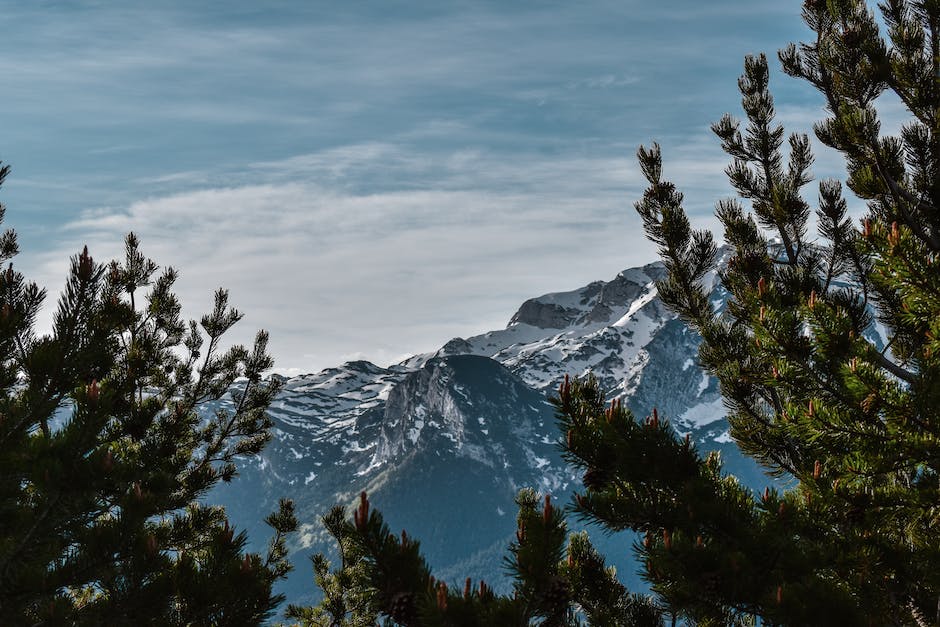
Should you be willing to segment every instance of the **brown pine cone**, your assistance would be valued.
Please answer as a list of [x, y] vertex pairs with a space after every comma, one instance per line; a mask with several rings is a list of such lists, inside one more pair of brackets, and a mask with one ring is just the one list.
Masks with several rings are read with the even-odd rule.
[[708, 597], [714, 597], [718, 594], [720, 585], [720, 574], [717, 572], [708, 572], [702, 574], [703, 589]]
[[568, 603], [570, 595], [570, 588], [566, 579], [559, 577], [554, 577], [551, 582], [543, 598], [549, 606], [555, 607], [564, 605]]
[[589, 489], [595, 491], [602, 491], [606, 488], [610, 481], [609, 473], [599, 469], [593, 468], [589, 468], [585, 473], [583, 477], [583, 484]]
[[406, 625], [413, 624], [417, 619], [417, 610], [414, 595], [406, 592], [402, 592], [395, 595], [392, 599], [389, 610], [389, 616], [395, 621]]

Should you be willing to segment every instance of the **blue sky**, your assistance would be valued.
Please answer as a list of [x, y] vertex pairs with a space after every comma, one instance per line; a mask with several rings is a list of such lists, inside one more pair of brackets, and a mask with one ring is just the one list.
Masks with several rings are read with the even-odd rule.
[[[237, 339], [247, 340], [259, 326], [269, 329], [279, 370], [312, 371], [357, 357], [387, 364], [409, 353], [433, 350], [449, 339], [503, 326], [524, 298], [574, 287], [654, 259], [631, 205], [644, 188], [633, 156], [638, 145], [656, 139], [663, 145], [667, 174], [679, 184], [698, 223], [708, 226], [714, 201], [731, 193], [721, 173], [726, 161], [707, 128], [725, 112], [739, 113], [736, 85], [745, 54], [776, 50], [807, 35], [796, 3], [770, 0], [518, 2], [321, 1], [229, 2], [28, 2], [4, 7], [0, 157], [14, 168], [0, 196], [8, 207], [7, 224], [19, 230], [23, 248], [16, 265], [54, 292], [63, 282], [68, 257], [86, 243], [98, 260], [117, 256], [126, 230], [139, 233], [145, 253], [182, 271], [179, 290], [190, 317], [207, 308], [214, 288], [225, 285], [246, 315]], [[818, 95], [776, 71], [772, 81], [782, 121], [805, 133], [822, 114]], [[841, 175], [838, 159], [822, 153], [816, 174]]]

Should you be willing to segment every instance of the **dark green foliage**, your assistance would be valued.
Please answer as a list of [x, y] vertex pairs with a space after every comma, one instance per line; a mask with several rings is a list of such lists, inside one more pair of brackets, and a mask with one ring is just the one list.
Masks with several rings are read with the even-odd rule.
[[[343, 508], [336, 506], [323, 518], [324, 526], [338, 542], [342, 565], [337, 570], [331, 571], [331, 563], [324, 555], [318, 554], [312, 557], [316, 584], [322, 591], [325, 599], [315, 608], [290, 605], [286, 615], [304, 625], [336, 627], [371, 627], [376, 624], [378, 595], [370, 585], [370, 573], [368, 564], [352, 542], [356, 537], [351, 526], [346, 520]], [[396, 596], [392, 604], [397, 615], [415, 608], [413, 596], [404, 593]]]
[[[643, 541], [635, 547], [648, 579], [670, 611], [697, 624], [722, 625], [759, 615], [775, 624], [840, 624], [853, 624], [866, 615], [856, 607], [856, 601], [828, 577], [828, 569], [818, 566], [840, 558], [841, 545], [828, 550], [814, 543], [814, 511], [802, 511], [794, 496], [769, 491], [759, 499], [730, 476], [723, 477], [718, 456], [714, 452], [703, 459], [689, 441], [678, 438], [670, 425], [655, 413], [641, 422], [616, 402], [604, 409], [603, 396], [593, 379], [563, 384], [556, 402], [563, 427], [567, 431], [566, 456], [574, 466], [584, 470], [586, 493], [575, 496], [578, 514], [611, 530], [632, 529], [643, 533]], [[804, 577], [807, 589], [798, 600], [789, 601], [793, 592], [788, 575], [793, 563], [814, 565], [815, 570]], [[785, 602], [777, 603], [778, 590], [786, 593]], [[803, 605], [810, 597], [824, 606]]]
[[[72, 260], [69, 278], [57, 307], [51, 335], [37, 336], [32, 327], [45, 293], [10, 266], [0, 274], [0, 624], [60, 625], [65, 624], [259, 624], [281, 600], [271, 586], [288, 571], [284, 536], [296, 526], [290, 502], [267, 520], [276, 532], [266, 556], [245, 552], [245, 533], [234, 533], [221, 509], [197, 502], [212, 486], [235, 476], [235, 456], [258, 453], [267, 441], [269, 421], [264, 412], [278, 386], [260, 377], [273, 364], [266, 352], [267, 334], [259, 333], [254, 347], [221, 349], [222, 336], [242, 316], [228, 305], [226, 291], [217, 291], [214, 310], [199, 322], [184, 323], [172, 287], [177, 275], [173, 268], [162, 271], [140, 253], [135, 235], [127, 236], [125, 261], [97, 264], [86, 250]], [[200, 407], [225, 395], [236, 384], [231, 406], [206, 419], [199, 414]], [[7, 262], [16, 252], [14, 233], [8, 231], [0, 240], [0, 258]]]
[[[519, 507], [516, 540], [511, 544], [505, 564], [515, 579], [511, 596], [498, 595], [485, 583], [466, 580], [462, 586], [450, 586], [434, 579], [419, 550], [419, 544], [402, 532], [401, 537], [391, 534], [380, 513], [371, 508], [364, 492], [350, 522], [339, 507], [323, 518], [325, 526], [339, 543], [342, 566], [331, 573], [323, 555], [314, 558], [317, 583], [324, 590], [325, 600], [316, 608], [291, 607], [287, 615], [308, 627], [375, 625], [378, 618], [387, 625], [456, 627], [517, 626], [538, 625], [564, 627], [583, 624], [584, 617], [594, 626], [620, 625], [661, 626], [660, 612], [648, 598], [628, 594], [583, 534], [572, 535], [566, 546], [566, 527], [563, 514], [546, 495], [542, 500], [531, 490], [522, 490], [516, 499]], [[576, 608], [581, 608], [583, 616], [579, 617]]]
[[[671, 604], [697, 617], [724, 611], [753, 613], [778, 624], [819, 624], [931, 624], [940, 623], [940, 532], [937, 525], [940, 454], [940, 373], [935, 344], [940, 316], [940, 209], [937, 163], [940, 158], [940, 3], [890, 1], [881, 6], [889, 41], [881, 40], [875, 18], [863, 1], [805, 2], [803, 14], [817, 41], [780, 52], [785, 72], [811, 82], [824, 96], [830, 117], [815, 126], [818, 139], [845, 155], [849, 188], [869, 205], [859, 231], [850, 222], [838, 182], [824, 180], [819, 186], [818, 239], [808, 240], [810, 208], [800, 197], [812, 159], [805, 136], [790, 136], [788, 165], [784, 168], [783, 129], [775, 125], [764, 57], [748, 58], [740, 84], [748, 123], [744, 133], [730, 116], [712, 127], [733, 160], [726, 173], [740, 196], [752, 204], [749, 212], [736, 201], [721, 201], [716, 208], [732, 258], [719, 277], [731, 296], [725, 314], [713, 312], [702, 279], [716, 268], [711, 234], [692, 230], [673, 185], [663, 180], [658, 147], [638, 153], [650, 186], [637, 208], [670, 269], [660, 288], [662, 299], [703, 336], [700, 365], [719, 379], [734, 439], [772, 473], [793, 478], [792, 489], [755, 499], [728, 481], [690, 470], [684, 479], [677, 474], [702, 462], [663, 437], [636, 435], [634, 427], [579, 426], [571, 419], [575, 443], [600, 429], [604, 434], [591, 437], [622, 448], [606, 456], [659, 456], [654, 479], [623, 469], [624, 491], [589, 490], [579, 509], [591, 519], [648, 531], [649, 579]], [[874, 99], [886, 89], [897, 94], [913, 116], [897, 137], [882, 137]], [[619, 476], [589, 443], [570, 452], [592, 475]], [[871, 333], [874, 319], [886, 330], [886, 346]], [[698, 551], [686, 550], [693, 532], [703, 539]], [[714, 573], [706, 589], [696, 572]], [[671, 551], [662, 552], [663, 536], [670, 537]]]

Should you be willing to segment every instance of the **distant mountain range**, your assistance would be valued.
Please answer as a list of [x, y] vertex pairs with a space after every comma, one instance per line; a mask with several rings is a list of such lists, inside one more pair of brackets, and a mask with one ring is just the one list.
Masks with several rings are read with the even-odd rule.
[[[698, 340], [659, 300], [654, 282], [666, 272], [660, 262], [623, 271], [610, 281], [598, 281], [576, 290], [549, 294], [525, 301], [504, 328], [468, 338], [454, 338], [435, 353], [417, 355], [386, 369], [362, 360], [284, 381], [284, 389], [269, 409], [275, 425], [273, 440], [261, 456], [244, 461], [237, 480], [216, 490], [210, 499], [223, 504], [259, 547], [268, 535], [261, 521], [283, 495], [294, 499], [303, 528], [293, 542], [295, 570], [284, 589], [291, 601], [311, 600], [317, 595], [307, 555], [334, 549], [318, 518], [336, 503], [351, 504], [363, 489], [393, 529], [403, 528], [419, 541], [438, 578], [455, 584], [468, 576], [507, 587], [502, 558], [515, 530], [514, 496], [521, 487], [531, 486], [567, 504], [580, 481], [560, 458], [554, 412], [547, 398], [566, 375], [577, 376], [593, 373], [611, 398], [620, 397], [640, 418], [656, 407], [680, 433], [689, 433], [703, 450], [721, 450], [727, 469], [756, 487], [768, 481], [749, 460], [743, 458], [729, 437], [716, 381], [702, 373], [696, 364]], [[607, 551], [627, 585], [642, 586], [629, 556], [632, 537], [606, 537], [597, 532], [591, 536]], [[727, 293], [711, 278], [713, 306], [723, 308]]]

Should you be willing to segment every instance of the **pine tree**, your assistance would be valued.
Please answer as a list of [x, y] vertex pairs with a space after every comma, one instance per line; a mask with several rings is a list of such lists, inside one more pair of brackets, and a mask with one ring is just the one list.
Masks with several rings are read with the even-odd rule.
[[[246, 534], [233, 530], [222, 509], [199, 502], [211, 487], [235, 476], [235, 456], [258, 453], [267, 441], [269, 421], [264, 412], [278, 386], [260, 375], [273, 364], [266, 351], [267, 336], [260, 332], [252, 349], [236, 346], [222, 351], [222, 336], [242, 315], [228, 305], [226, 291], [216, 292], [214, 310], [197, 322], [184, 323], [172, 287], [178, 273], [170, 268], [163, 270], [140, 253], [136, 236], [127, 236], [125, 260], [99, 265], [86, 250], [75, 256], [48, 335], [38, 336], [33, 327], [45, 293], [10, 265], [0, 273], [0, 625], [120, 625], [259, 624], [282, 600], [271, 585], [287, 573], [285, 535], [296, 526], [289, 501], [267, 519], [276, 532], [265, 556], [245, 551]], [[13, 230], [0, 237], [0, 262], [8, 262], [18, 251]], [[234, 388], [230, 406], [207, 417], [199, 411]]]
[[[589, 401], [575, 386], [561, 396], [572, 460], [598, 481], [579, 501], [580, 512], [613, 528], [633, 527], [648, 534], [641, 552], [656, 592], [691, 616], [714, 620], [726, 613], [753, 614], [779, 624], [940, 624], [940, 528], [937, 523], [940, 414], [936, 341], [940, 311], [938, 160], [940, 156], [940, 3], [891, 1], [880, 6], [889, 41], [881, 40], [877, 21], [863, 1], [805, 2], [803, 15], [817, 40], [779, 53], [785, 71], [814, 85], [823, 94], [830, 117], [814, 127], [820, 141], [845, 155], [849, 190], [867, 202], [868, 212], [857, 229], [849, 218], [839, 182], [829, 180], [819, 183], [816, 238], [809, 237], [811, 208], [801, 195], [812, 160], [807, 136], [791, 135], [784, 155], [784, 129], [775, 123], [765, 57], [748, 57], [740, 84], [747, 127], [727, 116], [712, 127], [732, 161], [726, 172], [738, 195], [751, 203], [750, 211], [736, 200], [719, 201], [717, 211], [732, 257], [719, 276], [730, 297], [725, 312], [716, 313], [702, 281], [717, 266], [712, 234], [693, 230], [682, 208], [682, 195], [663, 177], [659, 148], [639, 149], [640, 164], [650, 185], [637, 207], [650, 238], [657, 243], [670, 274], [659, 286], [660, 297], [701, 335], [700, 363], [720, 381], [733, 439], [770, 472], [790, 479], [791, 489], [754, 496], [717, 472], [716, 460], [702, 460], [691, 447], [677, 441], [655, 416], [640, 429], [615, 410], [612, 422], [578, 419], [577, 408]], [[898, 137], [881, 136], [875, 99], [887, 89], [899, 96], [912, 115]], [[885, 344], [872, 332], [875, 321], [886, 331]], [[624, 459], [657, 460], [647, 465], [625, 464]]]
[[375, 625], [380, 617], [386, 625], [409, 627], [523, 627], [534, 624], [550, 627], [567, 627], [583, 624], [577, 610], [593, 625], [607, 627], [630, 625], [660, 627], [663, 613], [648, 597], [630, 594], [617, 580], [614, 569], [607, 567], [584, 533], [568, 535], [563, 510], [554, 505], [549, 495], [540, 497], [532, 490], [521, 490], [516, 499], [518, 510], [516, 539], [511, 543], [505, 565], [513, 577], [512, 595], [499, 595], [484, 581], [475, 582], [468, 578], [459, 588], [435, 579], [420, 552], [420, 544], [402, 531], [399, 537], [391, 533], [381, 514], [373, 508], [364, 492], [349, 521], [342, 506], [337, 506], [322, 520], [340, 549], [341, 566], [332, 572], [324, 555], [314, 556], [316, 579], [325, 597], [316, 608], [291, 606], [286, 614], [305, 627], [353, 627]]
[[[700, 366], [719, 380], [733, 439], [784, 485], [756, 494], [723, 472], [717, 454], [703, 456], [654, 410], [641, 421], [616, 402], [608, 406], [594, 379], [564, 381], [556, 399], [566, 458], [583, 472], [584, 491], [575, 498], [574, 512], [611, 530], [633, 529], [641, 534], [635, 550], [665, 614], [692, 624], [881, 625], [940, 625], [940, 212], [940, 3], [935, 0], [888, 0], [879, 6], [886, 39], [872, 10], [861, 0], [806, 0], [802, 13], [816, 40], [780, 51], [784, 72], [812, 84], [824, 98], [828, 116], [814, 128], [818, 140], [845, 156], [848, 189], [867, 204], [867, 216], [853, 224], [840, 182], [826, 179], [819, 184], [814, 237], [812, 207], [803, 197], [813, 159], [806, 135], [789, 135], [775, 121], [766, 57], [748, 57], [740, 83], [746, 126], [727, 115], [712, 127], [732, 161], [726, 172], [740, 199], [719, 201], [716, 211], [731, 260], [718, 268], [715, 236], [692, 228], [676, 186], [663, 178], [659, 146], [639, 149], [640, 166], [650, 185], [636, 206], [648, 236], [658, 245], [669, 275], [657, 285], [661, 298], [701, 336]], [[401, 625], [443, 624], [435, 607], [461, 607], [457, 591], [443, 588], [437, 603], [424, 566], [403, 570], [395, 561], [406, 547], [361, 515], [338, 538], [352, 546], [371, 546], [359, 554], [368, 576], [357, 583], [375, 595], [372, 612], [394, 617], [394, 590], [413, 594], [419, 610]], [[530, 562], [534, 570], [520, 570], [519, 546], [513, 546], [516, 597], [500, 600], [509, 608], [530, 608], [547, 581], [562, 582], [552, 596], [585, 610], [589, 624], [635, 624], [632, 617], [605, 618], [592, 608], [615, 606], [604, 595], [625, 598], [615, 581], [594, 580], [591, 599], [578, 589], [580, 577], [552, 559]], [[875, 101], [886, 90], [897, 96], [911, 116], [897, 136], [883, 136]], [[728, 293], [727, 307], [715, 312], [706, 287], [715, 272]], [[537, 614], [523, 612], [496, 624], [528, 624]], [[533, 501], [522, 499], [520, 521], [532, 516]], [[542, 613], [539, 624], [566, 624]], [[578, 555], [574, 538], [567, 555]]]

